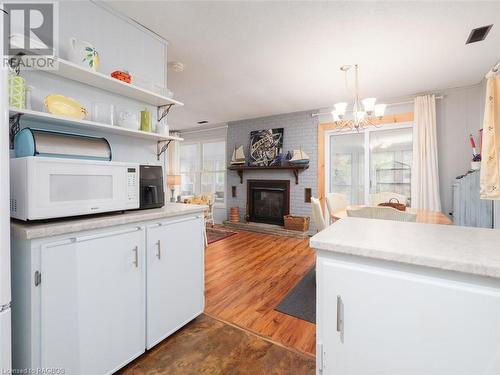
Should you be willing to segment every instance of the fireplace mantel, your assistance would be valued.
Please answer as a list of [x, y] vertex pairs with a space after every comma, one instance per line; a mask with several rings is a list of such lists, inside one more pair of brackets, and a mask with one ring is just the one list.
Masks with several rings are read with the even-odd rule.
[[298, 179], [299, 172], [308, 169], [310, 165], [298, 165], [294, 166], [288, 165], [290, 166], [231, 166], [227, 168], [230, 170], [237, 171], [240, 178], [240, 184], [244, 183], [243, 182], [243, 175], [244, 171], [248, 171], [273, 170], [291, 170], [295, 177], [295, 184], [299, 184], [299, 177]]

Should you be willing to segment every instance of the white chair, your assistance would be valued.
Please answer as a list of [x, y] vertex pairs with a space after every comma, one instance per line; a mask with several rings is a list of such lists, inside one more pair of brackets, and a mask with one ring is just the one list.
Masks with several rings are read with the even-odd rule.
[[312, 210], [312, 216], [316, 226], [318, 232], [326, 228], [326, 223], [323, 214], [323, 212], [319, 199], [315, 198], [311, 198]]
[[408, 200], [408, 197], [404, 196], [404, 195], [392, 192], [382, 192], [378, 193], [374, 193], [369, 195], [369, 205], [372, 206], [378, 206], [378, 204], [388, 202], [392, 199], [394, 198], [398, 200], [400, 204], [401, 203], [406, 205]]
[[415, 222], [417, 216], [416, 214], [398, 210], [391, 207], [364, 207], [353, 209], [347, 209], [347, 216], [352, 217], [367, 218], [374, 219], [389, 220], [407, 222]]
[[326, 195], [326, 203], [329, 213], [331, 217], [334, 216], [334, 213], [345, 209], [349, 204], [347, 198], [344, 194], [334, 193], [330, 193]]

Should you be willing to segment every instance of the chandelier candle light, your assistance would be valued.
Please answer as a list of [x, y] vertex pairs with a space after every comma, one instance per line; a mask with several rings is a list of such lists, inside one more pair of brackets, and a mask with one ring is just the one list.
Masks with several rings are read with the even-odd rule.
[[334, 105], [334, 109], [331, 113], [335, 122], [339, 125], [338, 130], [346, 128], [359, 131], [368, 126], [377, 126], [377, 123], [384, 115], [387, 104], [376, 104], [377, 98], [368, 98], [360, 100], [358, 81], [358, 65], [345, 65], [340, 68], [345, 74], [347, 89], [347, 73], [354, 67], [354, 102], [352, 107], [353, 119], [345, 119], [345, 115], [347, 111], [348, 103], [344, 102], [337, 103]]

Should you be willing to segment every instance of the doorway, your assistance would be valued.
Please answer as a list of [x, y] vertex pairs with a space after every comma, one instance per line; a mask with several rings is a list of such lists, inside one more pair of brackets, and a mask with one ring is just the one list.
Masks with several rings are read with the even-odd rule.
[[412, 122], [367, 128], [360, 132], [330, 130], [325, 133], [325, 190], [326, 194], [334, 192], [345, 195], [350, 205], [369, 205], [375, 194], [387, 192], [395, 193], [404, 198], [406, 205], [411, 206], [412, 133]]

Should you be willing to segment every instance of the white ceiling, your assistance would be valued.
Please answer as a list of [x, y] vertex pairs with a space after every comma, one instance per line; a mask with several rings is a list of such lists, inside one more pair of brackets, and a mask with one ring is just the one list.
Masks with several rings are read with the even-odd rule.
[[[183, 73], [169, 72], [169, 88], [174, 91], [177, 99], [185, 102], [185, 107], [173, 109], [168, 119], [173, 128], [181, 129], [197, 126], [197, 121], [206, 120], [211, 124], [275, 114], [328, 107], [336, 101], [350, 99], [344, 87], [344, 77], [338, 68], [344, 64], [360, 64], [360, 85], [363, 96], [375, 96], [384, 101], [423, 92], [478, 83], [484, 75], [500, 58], [500, 2], [284, 2], [204, 2], [126, 1], [111, 4], [169, 41], [169, 61], [180, 61], [186, 65]], [[465, 46], [465, 42], [471, 29], [496, 22], [486, 41]]]

